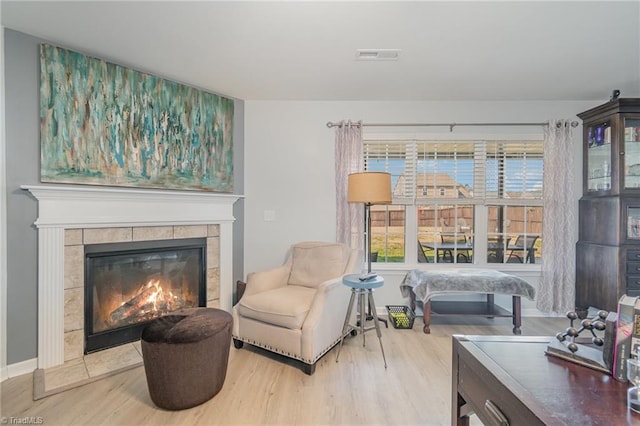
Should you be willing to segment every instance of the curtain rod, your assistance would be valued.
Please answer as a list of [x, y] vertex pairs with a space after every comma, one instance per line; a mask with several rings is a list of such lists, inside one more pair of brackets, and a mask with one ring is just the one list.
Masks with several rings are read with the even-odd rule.
[[[533, 123], [379, 123], [343, 122], [327, 122], [326, 125], [328, 128], [337, 127], [341, 127], [345, 125], [367, 127], [449, 127], [451, 133], [455, 127], [460, 126], [546, 126], [549, 124], [545, 122]], [[575, 128], [580, 124], [576, 121], [571, 121], [571, 126]], [[560, 125], [558, 122], [558, 128]]]

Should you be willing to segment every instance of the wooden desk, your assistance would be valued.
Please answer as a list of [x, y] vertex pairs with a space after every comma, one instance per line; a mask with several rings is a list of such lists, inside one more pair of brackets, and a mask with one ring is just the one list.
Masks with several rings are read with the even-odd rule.
[[[617, 382], [609, 375], [544, 354], [547, 344], [555, 337], [509, 336], [457, 336], [453, 337], [452, 390], [452, 425], [469, 425], [469, 415], [475, 413], [485, 425], [507, 424], [512, 425], [640, 425], [640, 414], [628, 410], [626, 404], [626, 394], [629, 384]], [[502, 415], [509, 423], [501, 423], [498, 419]]]

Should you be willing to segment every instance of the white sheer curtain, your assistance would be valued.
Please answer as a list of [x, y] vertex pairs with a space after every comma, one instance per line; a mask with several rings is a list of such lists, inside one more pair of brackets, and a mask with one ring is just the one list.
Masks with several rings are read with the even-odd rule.
[[362, 122], [343, 121], [336, 127], [335, 140], [335, 157], [336, 211], [336, 241], [354, 248], [362, 248], [364, 243], [363, 234], [364, 228], [363, 205], [347, 203], [347, 196], [348, 174], [355, 172], [362, 171], [363, 167], [362, 152]]
[[536, 298], [536, 304], [539, 311], [548, 312], [565, 313], [575, 309], [575, 243], [572, 231], [577, 219], [572, 188], [574, 161], [572, 147], [572, 128], [570, 120], [550, 120], [545, 130], [544, 153], [544, 195], [543, 240], [544, 260], [542, 264], [542, 275]]

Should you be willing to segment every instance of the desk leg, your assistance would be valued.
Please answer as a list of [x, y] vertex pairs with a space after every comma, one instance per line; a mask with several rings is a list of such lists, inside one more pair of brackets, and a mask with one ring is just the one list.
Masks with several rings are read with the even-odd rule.
[[512, 298], [512, 309], [513, 323], [514, 327], [513, 330], [513, 334], [520, 335], [522, 334], [521, 327], [521, 300], [520, 296], [513, 295]]
[[426, 334], [430, 334], [430, 327], [431, 305], [431, 299], [428, 300], [428, 301], [423, 304], [423, 308], [424, 318], [423, 316], [424, 323], [423, 332]]
[[457, 402], [455, 410], [454, 408], [455, 414], [455, 420], [452, 421], [452, 425], [459, 426], [470, 426], [470, 415], [463, 413], [463, 408], [466, 404], [466, 402], [460, 394], [456, 392], [457, 396]]
[[460, 358], [459, 354], [460, 342], [454, 338], [453, 342], [452, 353], [452, 370], [451, 374], [452, 378], [451, 388], [452, 392], [451, 407], [451, 426], [469, 426], [470, 420], [469, 416], [471, 411], [464, 409], [468, 406], [466, 402], [459, 392], [459, 386], [463, 385], [459, 381], [459, 367], [460, 363], [459, 358]]

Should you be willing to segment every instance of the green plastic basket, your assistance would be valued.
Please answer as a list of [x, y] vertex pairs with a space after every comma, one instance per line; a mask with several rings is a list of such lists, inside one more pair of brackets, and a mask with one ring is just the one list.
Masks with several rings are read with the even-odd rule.
[[388, 319], [392, 324], [394, 328], [399, 329], [412, 329], [414, 322], [415, 318], [415, 314], [408, 306], [396, 305], [386, 305], [388, 313]]

